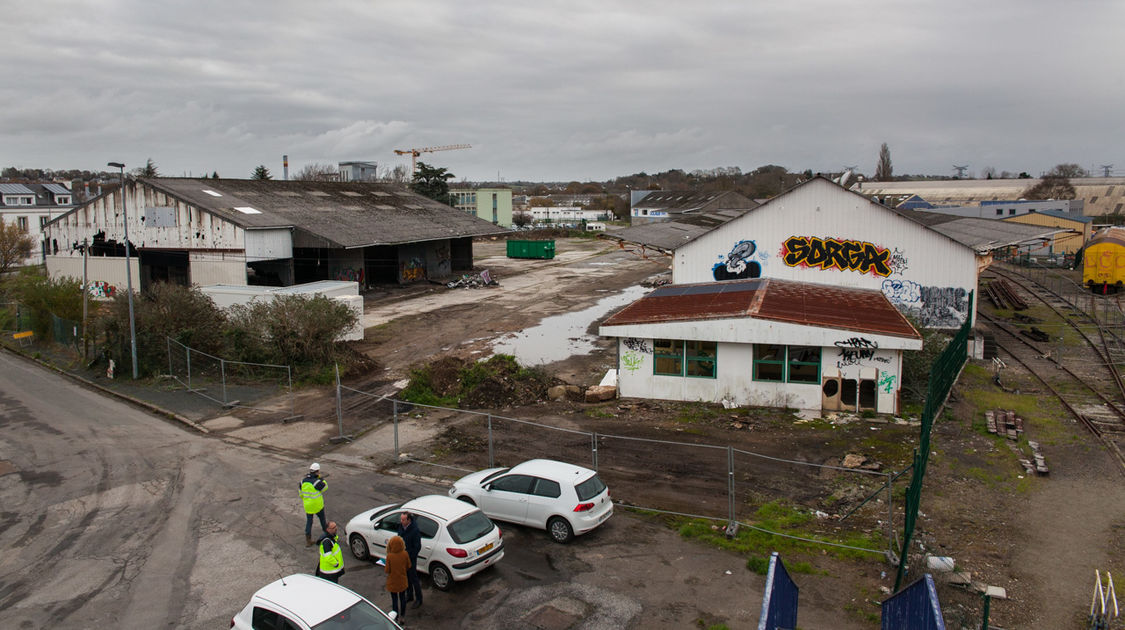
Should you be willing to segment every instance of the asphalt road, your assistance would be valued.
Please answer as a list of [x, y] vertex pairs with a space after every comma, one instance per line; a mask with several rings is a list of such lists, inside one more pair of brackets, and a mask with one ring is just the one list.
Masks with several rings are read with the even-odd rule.
[[[286, 574], [315, 571], [317, 552], [304, 546], [304, 519], [296, 488], [309, 462], [295, 455], [213, 435], [203, 435], [87, 388], [19, 357], [0, 350], [0, 580], [0, 628], [224, 628], [258, 588]], [[406, 615], [409, 628], [600, 628], [692, 627], [722, 622], [733, 628], [756, 627], [763, 578], [746, 570], [744, 558], [686, 541], [664, 527], [619, 512], [602, 527], [568, 545], [553, 544], [542, 531], [502, 523], [507, 554], [501, 562], [445, 593], [436, 591], [423, 576], [425, 606]], [[329, 456], [320, 461], [330, 478], [326, 501], [329, 518], [341, 522], [372, 506], [446, 489], [335, 461]], [[341, 582], [387, 609], [390, 603], [382, 570], [345, 552], [346, 573]], [[802, 610], [802, 627], [865, 627], [840, 617], [838, 610]]]

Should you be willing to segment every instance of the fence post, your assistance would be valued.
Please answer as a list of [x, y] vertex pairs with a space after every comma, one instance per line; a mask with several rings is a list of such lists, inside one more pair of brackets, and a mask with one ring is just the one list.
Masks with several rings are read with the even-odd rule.
[[592, 438], [592, 456], [593, 468], [596, 472], [598, 469], [598, 457], [597, 438], [597, 434], [598, 433], [594, 432], [591, 434]]
[[734, 451], [733, 446], [728, 445], [728, 511], [729, 517], [728, 521], [729, 525], [728, 532], [733, 528], [736, 520], [736, 512], [735, 507], [736, 503], [735, 496], [734, 459]]
[[338, 422], [339, 436], [343, 437], [342, 422], [342, 397], [340, 379], [338, 367], [338, 363], [334, 365], [336, 386], [336, 413]]
[[492, 415], [488, 413], [487, 418], [488, 451], [488, 467], [494, 467], [494, 450], [492, 430]]
[[191, 378], [191, 368], [190, 351], [190, 347], [184, 346], [185, 348], [186, 359], [187, 377], [187, 387], [188, 391], [192, 391]]
[[292, 377], [292, 369], [290, 365], [286, 365], [287, 372], [288, 390], [290, 406], [291, 411], [290, 415], [291, 419], [296, 417], [295, 410], [295, 397], [293, 392]]
[[221, 377], [222, 391], [222, 401], [224, 406], [228, 405], [227, 404], [227, 396], [225, 376], [225, 360], [221, 359], [220, 360]]
[[392, 403], [394, 443], [394, 450], [395, 460], [397, 461], [400, 455], [399, 450], [398, 418], [397, 401], [398, 400], [392, 399]]
[[893, 475], [889, 471], [886, 475], [888, 514], [887, 524], [888, 534], [888, 542], [889, 550], [893, 553], [897, 543], [894, 539], [894, 534], [893, 521], [894, 517], [893, 502]]

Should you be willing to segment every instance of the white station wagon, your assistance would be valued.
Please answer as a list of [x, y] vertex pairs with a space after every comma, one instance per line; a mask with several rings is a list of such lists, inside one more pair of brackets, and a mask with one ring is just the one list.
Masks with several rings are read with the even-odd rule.
[[426, 495], [401, 504], [388, 504], [368, 510], [352, 518], [345, 527], [349, 548], [357, 559], [366, 560], [372, 557], [385, 559], [387, 542], [395, 535], [400, 524], [400, 514], [405, 511], [413, 514], [421, 536], [421, 548], [418, 558], [418, 571], [429, 575], [435, 588], [446, 591], [457, 581], [465, 580], [502, 559], [504, 554], [501, 530], [480, 509], [442, 495]]
[[568, 543], [577, 535], [585, 534], [602, 524], [612, 515], [613, 507], [607, 486], [597, 475], [596, 471], [575, 465], [546, 459], [528, 460], [511, 468], [491, 468], [467, 475], [455, 482], [449, 493], [451, 497], [477, 505], [489, 518], [545, 529], [555, 542]]

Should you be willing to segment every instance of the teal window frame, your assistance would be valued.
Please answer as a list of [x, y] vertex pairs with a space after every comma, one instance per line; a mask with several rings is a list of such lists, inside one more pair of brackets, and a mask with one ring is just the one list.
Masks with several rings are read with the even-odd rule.
[[[809, 384], [820, 384], [822, 347], [816, 346], [787, 346], [786, 382]], [[794, 379], [794, 372], [799, 376]]]
[[717, 342], [711, 341], [690, 340], [685, 343], [685, 359], [684, 363], [685, 375], [689, 378], [716, 378], [717, 372]]
[[[779, 344], [754, 344], [753, 353], [753, 380], [767, 382], [785, 382], [786, 346]], [[775, 368], [779, 370], [779, 377], [762, 376], [763, 368], [773, 372]]]
[[[653, 375], [683, 376], [684, 365], [683, 361], [684, 355], [684, 344], [683, 340], [661, 339], [653, 339], [654, 352]], [[667, 365], [668, 361], [672, 361], [675, 367], [674, 371], [670, 368], [661, 369], [663, 365]]]

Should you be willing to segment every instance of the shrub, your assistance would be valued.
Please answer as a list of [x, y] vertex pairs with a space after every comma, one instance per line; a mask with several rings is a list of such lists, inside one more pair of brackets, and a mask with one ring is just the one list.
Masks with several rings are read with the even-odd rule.
[[306, 368], [329, 364], [338, 359], [337, 338], [356, 324], [357, 316], [346, 304], [321, 296], [279, 295], [269, 302], [252, 302], [248, 305], [231, 307], [227, 337], [233, 353], [240, 360], [291, 365]]
[[8, 285], [8, 289], [12, 296], [30, 312], [31, 320], [30, 326], [40, 338], [48, 338], [52, 320], [50, 315], [73, 321], [82, 321], [82, 298], [81, 281], [69, 278], [48, 278], [39, 268], [26, 268], [14, 277]]

